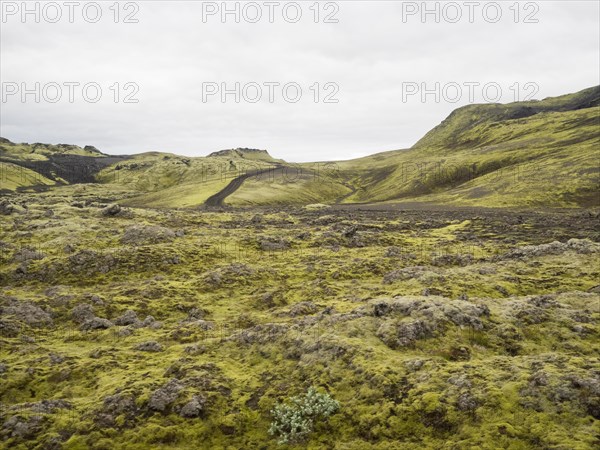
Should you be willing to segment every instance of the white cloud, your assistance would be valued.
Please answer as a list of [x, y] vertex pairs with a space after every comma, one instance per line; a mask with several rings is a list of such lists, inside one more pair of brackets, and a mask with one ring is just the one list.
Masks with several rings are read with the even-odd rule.
[[[497, 23], [486, 22], [479, 11], [473, 24], [464, 18], [458, 23], [423, 23], [414, 16], [403, 24], [401, 2], [337, 2], [339, 23], [313, 23], [310, 2], [301, 2], [304, 18], [297, 23], [288, 23], [278, 14], [274, 24], [265, 19], [258, 23], [222, 23], [214, 17], [202, 23], [202, 2], [138, 2], [137, 24], [113, 23], [110, 2], [102, 2], [103, 18], [97, 23], [88, 23], [75, 13], [75, 22], [35, 23], [30, 15], [25, 24], [16, 16], [3, 16], [0, 32], [0, 77], [3, 83], [96, 82], [104, 89], [99, 103], [87, 103], [78, 93], [74, 102], [34, 103], [31, 95], [24, 104], [14, 95], [0, 105], [0, 135], [16, 141], [89, 144], [109, 153], [133, 153], [154, 150], [201, 156], [216, 150], [240, 146], [266, 148], [275, 156], [294, 161], [341, 159], [410, 146], [457, 107], [469, 103], [465, 94], [459, 103], [434, 102], [431, 95], [424, 105], [416, 95], [402, 102], [402, 83], [497, 82], [503, 89], [502, 101], [512, 101], [511, 85], [533, 82], [540, 86], [536, 98], [558, 95], [598, 84], [600, 67], [598, 33], [599, 7], [597, 2], [537, 2], [539, 23], [514, 23], [511, 2], [502, 2], [503, 18]], [[303, 97], [297, 104], [286, 103], [277, 89], [275, 102], [235, 103], [230, 95], [226, 104], [215, 101], [202, 103], [202, 82], [248, 83], [269, 81], [302, 85]], [[335, 82], [339, 85], [338, 104], [314, 103], [310, 87], [315, 83]], [[131, 81], [139, 85], [138, 104], [114, 103], [110, 85]], [[520, 20], [530, 11], [524, 1], [520, 7]], [[456, 2], [466, 14], [465, 2]], [[476, 101], [483, 100], [479, 88]]]

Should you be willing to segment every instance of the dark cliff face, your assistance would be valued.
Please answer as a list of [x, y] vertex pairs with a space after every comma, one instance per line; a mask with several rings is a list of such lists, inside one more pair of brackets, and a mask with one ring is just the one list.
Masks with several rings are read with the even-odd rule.
[[64, 154], [48, 156], [48, 160], [25, 161], [9, 161], [12, 163], [30, 169], [51, 180], [56, 181], [64, 180], [70, 183], [91, 183], [96, 182], [95, 177], [98, 172], [112, 164], [128, 159], [130, 157], [124, 156], [114, 156], [102, 158]]
[[[35, 143], [31, 144], [15, 143], [6, 138], [0, 138], [0, 163], [5, 162], [32, 170], [45, 177], [56, 182], [81, 183], [91, 183], [96, 181], [95, 177], [98, 172], [110, 165], [130, 158], [130, 156], [111, 156], [103, 153], [93, 146], [80, 147], [76, 145]], [[39, 154], [42, 159], [30, 159], [23, 156], [29, 154]], [[14, 148], [20, 149], [15, 153]]]

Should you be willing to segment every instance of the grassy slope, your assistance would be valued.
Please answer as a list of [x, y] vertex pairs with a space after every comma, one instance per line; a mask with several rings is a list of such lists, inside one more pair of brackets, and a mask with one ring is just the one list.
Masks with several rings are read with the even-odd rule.
[[348, 194], [349, 189], [343, 185], [334, 173], [320, 172], [315, 165], [296, 165], [284, 172], [278, 173], [271, 177], [265, 176], [258, 178], [251, 178], [246, 181], [239, 190], [227, 198], [226, 202], [233, 205], [242, 206], [284, 204], [297, 204], [304, 205], [327, 201], [332, 203]]
[[389, 176], [347, 200], [352, 201], [380, 201], [420, 197], [426, 201], [437, 201], [483, 206], [523, 206], [541, 204], [560, 206], [573, 206], [590, 203], [591, 197], [598, 187], [598, 163], [596, 150], [600, 141], [597, 122], [598, 112], [595, 108], [561, 113], [543, 113], [529, 118], [481, 124], [465, 133], [464, 139], [478, 139], [485, 143], [476, 147], [465, 147], [443, 155], [417, 148], [396, 155], [389, 159], [394, 170]]
[[[211, 195], [225, 187], [234, 178], [247, 171], [270, 167], [279, 162], [265, 152], [255, 151], [236, 150], [218, 151], [218, 155], [204, 158], [188, 158], [161, 152], [150, 152], [128, 157], [100, 170], [95, 179], [106, 187], [94, 186], [92, 189], [99, 194], [116, 191], [127, 194], [124, 203], [128, 205], [164, 207], [184, 207], [200, 205]], [[16, 144], [3, 139], [0, 143], [0, 163], [4, 169], [0, 189], [13, 191], [19, 187], [53, 184], [53, 182], [31, 168], [44, 167], [44, 173], [51, 172], [58, 181], [68, 184], [67, 180], [59, 177], [46, 165], [51, 158], [69, 156], [74, 158], [78, 156], [104, 159], [105, 155], [94, 149], [68, 145], [30, 144]], [[78, 161], [73, 159], [66, 162], [74, 168]], [[20, 166], [16, 164], [29, 164], [30, 168]]]
[[[349, 161], [287, 165], [290, 169], [284, 173], [247, 179], [238, 191], [226, 199], [226, 203], [237, 206], [281, 204], [397, 202], [407, 201], [493, 207], [562, 207], [599, 206], [599, 166], [596, 148], [600, 145], [600, 86], [576, 93], [544, 100], [506, 104], [472, 105], [457, 109], [443, 122], [428, 133], [412, 149], [387, 152]], [[100, 182], [129, 190], [132, 194], [125, 204], [135, 206], [172, 207], [191, 207], [200, 205], [209, 197], [222, 189], [234, 178], [248, 171], [266, 168], [282, 163], [263, 151], [235, 149], [218, 152], [202, 159], [155, 152], [138, 155], [105, 168], [95, 178]], [[94, 149], [36, 144], [6, 144], [3, 140], [0, 156], [4, 161], [43, 159], [62, 153], [85, 156], [105, 156]]]
[[[598, 205], [599, 172], [597, 150], [600, 143], [600, 111], [598, 106], [581, 109], [572, 109], [598, 104], [600, 88], [593, 88], [578, 93], [536, 102], [527, 102], [504, 105], [474, 105], [458, 109], [409, 150], [392, 151], [354, 160], [335, 163], [338, 176], [325, 176], [318, 179], [321, 187], [311, 187], [312, 201], [327, 202], [339, 201], [338, 192], [345, 189], [348, 194], [342, 202], [416, 201], [497, 207], [504, 206], [547, 206], [566, 207]], [[283, 190], [276, 184], [263, 183], [246, 183], [229, 201], [233, 204], [246, 204], [253, 198], [259, 203], [270, 201], [299, 203], [303, 196], [295, 190]]]
[[54, 181], [47, 179], [35, 171], [7, 162], [0, 162], [0, 191], [14, 191], [18, 189], [37, 185], [47, 185], [47, 186], [55, 184]]
[[140, 194], [124, 203], [128, 205], [162, 207], [189, 207], [203, 204], [208, 197], [224, 188], [232, 179], [246, 172], [263, 168], [273, 167], [277, 160], [263, 156], [231, 154], [219, 156], [188, 158], [170, 154], [158, 153], [145, 153], [134, 157], [128, 161], [114, 165], [102, 171], [97, 178], [100, 182], [124, 186], [136, 191]]
[[472, 105], [459, 108], [451, 113], [449, 117], [425, 135], [413, 148], [428, 149], [444, 153], [466, 146], [479, 146], [486, 142], [481, 136], [466, 133], [481, 124], [500, 122], [515, 119], [531, 117], [536, 114], [546, 112], [563, 112], [598, 107], [600, 103], [600, 87], [593, 87], [571, 94], [549, 98], [539, 101], [516, 102], [507, 104], [494, 104]]

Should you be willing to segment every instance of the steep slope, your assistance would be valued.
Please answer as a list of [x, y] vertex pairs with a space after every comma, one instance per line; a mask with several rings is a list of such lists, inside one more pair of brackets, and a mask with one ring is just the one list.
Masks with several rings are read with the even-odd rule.
[[598, 188], [598, 157], [597, 150], [600, 139], [597, 107], [578, 111], [542, 113], [527, 118], [480, 124], [464, 132], [460, 138], [469, 141], [477, 139], [483, 144], [476, 146], [465, 145], [450, 152], [417, 147], [405, 152], [386, 158], [387, 167], [394, 167], [393, 172], [379, 182], [349, 198], [348, 201], [382, 201], [409, 198], [433, 199], [485, 206], [526, 205], [543, 204], [561, 206], [573, 206], [577, 204], [589, 204]]
[[[557, 207], [600, 206], [599, 183], [600, 111], [599, 106], [600, 86], [577, 93], [539, 101], [516, 103], [505, 105], [473, 105], [458, 109], [410, 149], [382, 153], [359, 159], [334, 163], [335, 171], [328, 176], [317, 177], [317, 186], [311, 187], [311, 201], [357, 203], [395, 201], [430, 202], [493, 207], [514, 206], [550, 206]], [[283, 183], [246, 183], [228, 199], [234, 205], [248, 204], [250, 199], [257, 199], [257, 203], [281, 203], [301, 197], [300, 191], [307, 189], [301, 182], [290, 196]], [[347, 194], [339, 197], [339, 188]], [[312, 165], [304, 165], [308, 170]]]
[[23, 190], [29, 187], [36, 186], [50, 186], [55, 184], [55, 182], [28, 168], [6, 162], [0, 162], [0, 194], [19, 190]]
[[548, 98], [541, 101], [536, 100], [503, 104], [468, 105], [455, 110], [439, 125], [434, 128], [412, 147], [416, 149], [433, 150], [440, 152], [446, 152], [467, 147], [476, 147], [485, 145], [491, 141], [496, 142], [502, 137], [488, 134], [482, 135], [474, 131], [481, 131], [480, 125], [497, 123], [526, 118], [542, 113], [577, 111], [600, 106], [600, 85], [575, 93], [552, 98]]

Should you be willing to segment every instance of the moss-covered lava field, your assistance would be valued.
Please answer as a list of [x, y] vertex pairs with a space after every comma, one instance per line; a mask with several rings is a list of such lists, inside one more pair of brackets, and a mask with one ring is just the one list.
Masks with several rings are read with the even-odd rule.
[[[48, 192], [5, 196], [0, 203], [0, 447], [18, 449], [147, 449], [151, 448], [212, 449], [326, 448], [347, 449], [593, 449], [600, 444], [600, 373], [598, 320], [600, 316], [600, 235], [597, 210], [562, 210], [543, 212], [474, 208], [452, 209], [348, 206], [246, 209], [156, 209], [117, 206], [118, 198], [81, 187], [64, 186]], [[294, 405], [290, 398], [303, 395], [312, 388], [333, 405], [326, 415], [308, 411], [307, 433], [284, 444], [271, 428], [276, 405]]]

